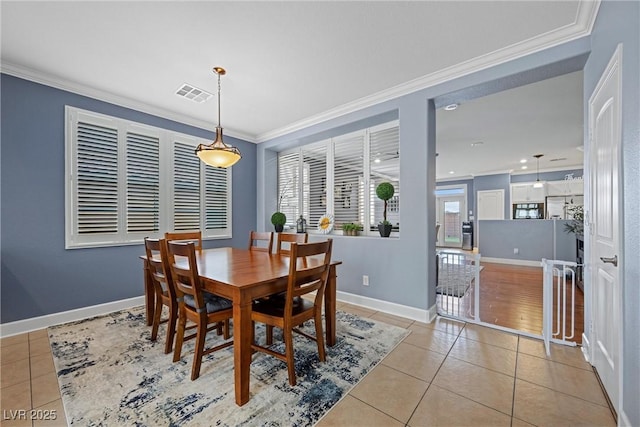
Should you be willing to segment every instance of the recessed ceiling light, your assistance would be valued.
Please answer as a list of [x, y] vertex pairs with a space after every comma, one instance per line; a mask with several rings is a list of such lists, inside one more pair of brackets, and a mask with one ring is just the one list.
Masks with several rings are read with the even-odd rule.
[[580, 145], [582, 146], [578, 146], [575, 148], [579, 151], [583, 152], [584, 150], [584, 146]]
[[521, 158], [520, 163], [523, 163], [521, 164], [527, 163], [527, 159], [522, 159]]
[[453, 174], [456, 172], [453, 171], [449, 171], [449, 174]]
[[471, 143], [472, 148], [473, 147], [477, 147], [480, 146], [484, 144], [483, 141], [479, 141]]
[[377, 157], [374, 161], [374, 163], [379, 163], [382, 161], [378, 158]]
[[448, 111], [452, 111], [457, 109], [459, 105], [456, 103], [451, 103], [453, 104], [446, 105], [444, 108], [444, 110]]
[[520, 167], [522, 168], [520, 169], [526, 170], [524, 169], [528, 169], [528, 167], [526, 165], [524, 165]]

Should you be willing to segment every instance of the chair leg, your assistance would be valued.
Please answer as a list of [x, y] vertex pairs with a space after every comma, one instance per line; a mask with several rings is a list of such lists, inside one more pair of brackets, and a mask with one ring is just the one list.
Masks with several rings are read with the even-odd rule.
[[207, 331], [207, 319], [201, 316], [198, 323], [196, 339], [194, 356], [192, 369], [191, 380], [193, 381], [199, 377], [200, 369], [203, 355], [205, 339]]
[[184, 338], [186, 323], [186, 314], [183, 309], [180, 309], [178, 325], [176, 337], [176, 341], [174, 351], [173, 362], [179, 361], [181, 357], [181, 352]]
[[273, 328], [275, 328], [271, 325], [266, 325], [266, 345], [269, 346], [273, 344]]
[[169, 307], [169, 317], [167, 327], [167, 333], [164, 353], [166, 354], [170, 353], [173, 347], [173, 343], [176, 331], [177, 313], [177, 307], [175, 304]]
[[288, 373], [289, 383], [292, 387], [296, 385], [295, 362], [294, 360], [293, 341], [293, 334], [291, 328], [283, 329], [283, 335], [285, 343], [285, 353], [287, 361]]
[[156, 309], [154, 312], [154, 316], [152, 326], [151, 340], [156, 341], [163, 308], [162, 299], [161, 294], [160, 296], [156, 290], [156, 300], [155, 305]]
[[225, 340], [228, 340], [230, 337], [230, 319], [226, 319], [224, 322], [224, 332], [223, 336]]
[[324, 337], [322, 324], [322, 320], [320, 311], [318, 311], [314, 319], [316, 335], [316, 340], [318, 348], [319, 360], [322, 362], [324, 362], [326, 358], [325, 354]]

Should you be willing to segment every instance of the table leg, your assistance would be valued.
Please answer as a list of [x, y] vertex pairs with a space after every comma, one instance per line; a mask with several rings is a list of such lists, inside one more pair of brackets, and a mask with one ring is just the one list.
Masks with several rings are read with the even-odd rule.
[[336, 267], [332, 265], [330, 268], [329, 276], [325, 290], [325, 316], [326, 342], [328, 346], [334, 346], [336, 342], [336, 293], [337, 283]]
[[155, 293], [153, 285], [151, 276], [151, 272], [149, 268], [148, 262], [145, 258], [143, 267], [144, 279], [145, 300], [146, 308], [146, 317], [147, 325], [152, 326], [155, 309]]
[[250, 367], [252, 356], [251, 344], [252, 334], [252, 324], [251, 319], [252, 305], [252, 300], [246, 301], [234, 302], [233, 308], [234, 330], [234, 365], [235, 391], [236, 405], [241, 406], [249, 401], [250, 393]]

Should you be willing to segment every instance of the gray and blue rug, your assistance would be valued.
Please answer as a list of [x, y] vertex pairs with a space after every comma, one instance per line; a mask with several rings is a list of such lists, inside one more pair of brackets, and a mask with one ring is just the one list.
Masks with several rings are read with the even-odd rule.
[[[297, 378], [297, 386], [291, 387], [288, 383], [286, 364], [266, 354], [254, 354], [251, 367], [250, 402], [239, 408], [235, 403], [232, 347], [204, 356], [199, 380], [191, 381], [190, 376], [193, 353], [193, 339], [184, 344], [181, 361], [172, 364], [172, 355], [163, 353], [165, 331], [161, 328], [157, 342], [150, 342], [150, 327], [146, 327], [144, 307], [138, 307], [102, 316], [48, 328], [49, 337], [67, 419], [71, 425], [94, 426], [134, 425], [139, 426], [311, 426], [346, 394], [408, 334], [408, 330], [342, 312], [337, 312], [337, 345], [327, 348], [327, 359], [325, 363], [319, 361], [315, 342], [297, 336], [294, 343]], [[258, 327], [256, 331], [259, 342], [263, 342], [264, 329]], [[219, 342], [222, 338], [211, 332], [207, 339]], [[274, 341], [278, 351], [284, 350], [275, 333]], [[307, 322], [310, 330], [313, 322]]]

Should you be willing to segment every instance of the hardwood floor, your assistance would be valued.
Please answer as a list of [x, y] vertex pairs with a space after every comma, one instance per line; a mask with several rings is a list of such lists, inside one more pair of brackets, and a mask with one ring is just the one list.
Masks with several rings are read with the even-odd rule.
[[[481, 262], [483, 268], [480, 274], [480, 317], [481, 321], [534, 334], [541, 334], [542, 328], [542, 295], [543, 285], [542, 268]], [[580, 344], [584, 325], [583, 315], [584, 309], [584, 297], [581, 290], [575, 289], [575, 324], [572, 341]], [[458, 312], [463, 314], [473, 312], [473, 296], [472, 292], [460, 301]], [[571, 327], [570, 304], [571, 298], [570, 289], [567, 289], [567, 314], [566, 335], [571, 336]], [[440, 304], [447, 304], [451, 307], [458, 303], [458, 299], [450, 297], [446, 300], [441, 298]], [[554, 307], [554, 328], [556, 320], [557, 307]]]

